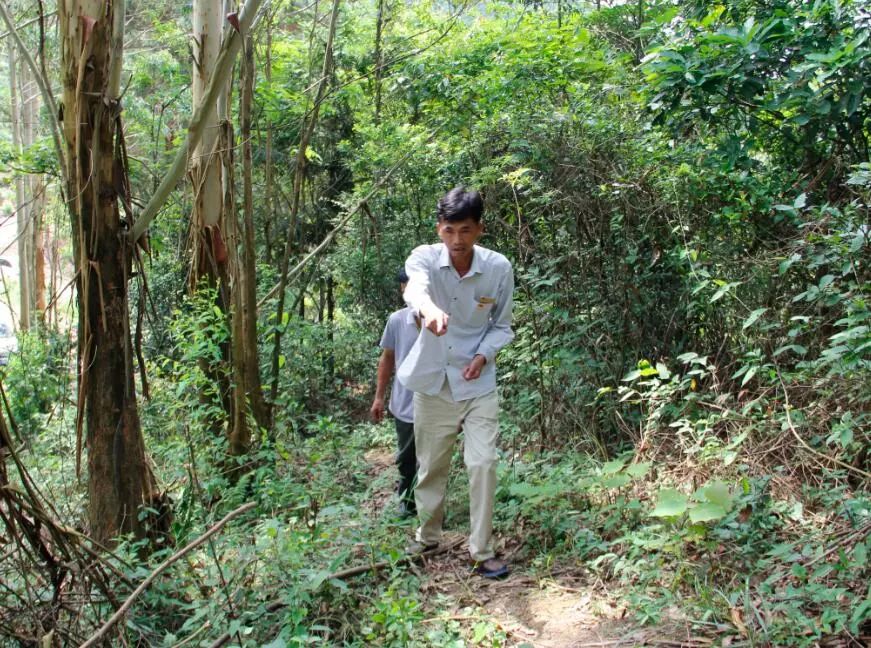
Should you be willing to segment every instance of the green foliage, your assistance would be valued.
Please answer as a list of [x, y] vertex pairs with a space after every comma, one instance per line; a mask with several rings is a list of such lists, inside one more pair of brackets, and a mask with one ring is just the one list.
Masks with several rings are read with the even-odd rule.
[[10, 355], [9, 361], [3, 372], [3, 384], [12, 417], [26, 439], [43, 430], [46, 417], [59, 410], [71, 405], [67, 402], [70, 377], [67, 369], [69, 360], [69, 339], [52, 332], [34, 329], [18, 333], [18, 350]]
[[[146, 304], [130, 304], [135, 318], [142, 317], [151, 399], [141, 407], [149, 452], [173, 503], [175, 543], [190, 541], [242, 501], [258, 507], [160, 578], [127, 615], [127, 643], [208, 645], [227, 630], [240, 645], [506, 646], [505, 633], [475, 609], [463, 608], [468, 623], [440, 615], [449, 602], [423, 594], [417, 577], [398, 567], [353, 581], [331, 577], [345, 566], [396, 560], [410, 531], [371, 507], [393, 480], [361, 459], [368, 449], [393, 447], [391, 427], [360, 424], [369, 404], [383, 319], [401, 304], [393, 276], [413, 246], [433, 241], [435, 203], [448, 187], [467, 183], [487, 196], [485, 245], [507, 254], [515, 266], [515, 342], [499, 355], [505, 456], [498, 473], [496, 529], [523, 541], [515, 557], [518, 569], [545, 576], [555, 563], [586, 569], [624, 599], [640, 623], [661, 624], [678, 607], [699, 632], [717, 629], [753, 644], [814, 645], [829, 635], [867, 633], [868, 502], [871, 318], [869, 311], [869, 22], [860, 2], [624, 3], [598, 11], [568, 1], [560, 3], [491, 3], [454, 18], [442, 2], [385, 3], [379, 75], [374, 47], [375, 3], [343, 3], [327, 93], [298, 178], [294, 160], [323, 57], [323, 3], [305, 7], [273, 2], [254, 37], [258, 70], [254, 116], [254, 174], [258, 296], [275, 286], [286, 243], [294, 266], [359, 202], [364, 205], [328, 248], [293, 278], [280, 322], [273, 297], [259, 308], [262, 377], [266, 383], [274, 334], [282, 332], [273, 426], [257, 436], [235, 483], [225, 476], [225, 400], [232, 378], [217, 367], [229, 342], [229, 326], [211, 291], [188, 293], [190, 191], [177, 191], [150, 230]], [[185, 135], [190, 99], [189, 8], [158, 1], [130, 11], [124, 121], [136, 204], [151, 193]], [[71, 461], [70, 414], [49, 420], [57, 402], [76, 402], [63, 388], [69, 364], [65, 344], [27, 336], [3, 379], [11, 404], [52, 490], [67, 498], [74, 527], [82, 494], [55, 475]], [[9, 166], [51, 172], [44, 136], [21, 157], [0, 141], [0, 155]], [[171, 551], [162, 548], [143, 563], [135, 546], [123, 544], [117, 566], [135, 583]], [[451, 484], [449, 524], [465, 525], [465, 477]], [[289, 214], [295, 181], [302, 182], [300, 209], [292, 223]], [[265, 25], [271, 28], [270, 81], [266, 79]]]

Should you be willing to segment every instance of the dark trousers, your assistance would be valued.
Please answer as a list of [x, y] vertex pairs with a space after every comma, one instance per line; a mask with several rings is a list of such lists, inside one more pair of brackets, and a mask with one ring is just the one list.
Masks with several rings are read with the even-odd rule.
[[414, 490], [417, 468], [417, 463], [414, 436], [414, 424], [395, 419], [398, 451], [396, 457], [396, 462], [400, 475], [398, 494], [401, 500], [409, 505], [412, 510], [415, 508]]

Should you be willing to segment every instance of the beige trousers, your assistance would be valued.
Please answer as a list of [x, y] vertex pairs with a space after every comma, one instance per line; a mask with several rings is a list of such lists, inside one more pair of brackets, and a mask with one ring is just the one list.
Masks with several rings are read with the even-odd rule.
[[464, 432], [464, 460], [469, 476], [470, 500], [470, 526], [469, 549], [473, 560], [482, 561], [493, 557], [492, 520], [496, 481], [498, 422], [498, 397], [495, 390], [485, 395], [458, 402], [453, 401], [447, 380], [440, 394], [435, 396], [414, 393], [415, 442], [419, 468], [415, 496], [420, 524], [416, 536], [417, 541], [427, 545], [438, 543], [441, 538], [446, 488], [453, 448], [461, 425]]

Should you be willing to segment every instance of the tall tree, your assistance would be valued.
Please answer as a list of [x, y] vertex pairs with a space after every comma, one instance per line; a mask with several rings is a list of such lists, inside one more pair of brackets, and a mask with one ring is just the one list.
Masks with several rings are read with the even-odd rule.
[[[211, 373], [219, 380], [228, 422], [228, 437], [231, 454], [240, 455], [248, 451], [251, 435], [247, 416], [250, 403], [257, 424], [266, 425], [265, 410], [257, 366], [256, 337], [256, 300], [246, 298], [246, 285], [255, 286], [253, 255], [249, 262], [246, 256], [244, 269], [240, 267], [238, 225], [236, 218], [232, 152], [234, 148], [234, 137], [229, 112], [229, 82], [225, 81], [218, 95], [216, 107], [205, 126], [203, 137], [193, 153], [190, 170], [194, 199], [191, 227], [194, 253], [190, 284], [194, 289], [203, 282], [217, 288], [218, 306], [228, 317], [232, 340], [222, 348], [224, 365]], [[203, 101], [216, 67], [221, 48], [221, 36], [225, 13], [214, 0], [196, 0], [193, 13], [194, 45], [193, 103], [196, 107]], [[253, 350], [246, 342], [246, 335], [253, 335]]]
[[240, 114], [243, 160], [243, 183], [242, 262], [240, 275], [239, 306], [235, 315], [241, 322], [244, 377], [247, 395], [255, 420], [262, 425], [267, 425], [268, 415], [262, 388], [257, 341], [256, 251], [255, 245], [252, 143], [252, 107], [256, 72], [255, 68], [253, 41], [249, 35], [245, 40], [242, 73], [242, 90], [240, 94]]
[[86, 422], [90, 534], [100, 542], [109, 542], [121, 532], [145, 537], [149, 520], [140, 515], [142, 506], [156, 506], [159, 499], [155, 480], [145, 455], [136, 400], [133, 357], [128, 312], [128, 285], [135, 249], [125, 234], [131, 214], [122, 219], [119, 210], [119, 199], [130, 205], [121, 125], [120, 78], [124, 28], [124, 0], [69, 0], [59, 8], [63, 86], [63, 129], [69, 175], [68, 196], [72, 222], [78, 300], [79, 410], [79, 439], [83, 415]]
[[[15, 190], [19, 284], [20, 299], [19, 304], [19, 325], [23, 331], [30, 328], [32, 298], [29, 279], [31, 275], [30, 266], [29, 241], [30, 235], [29, 220], [31, 209], [27, 195], [28, 179], [19, 169], [15, 176]], [[8, 58], [10, 101], [10, 127], [14, 153], [21, 159], [24, 146], [24, 123], [26, 116], [23, 108], [19, 82], [19, 76], [21, 72], [18, 68], [17, 54], [11, 39], [8, 43]]]

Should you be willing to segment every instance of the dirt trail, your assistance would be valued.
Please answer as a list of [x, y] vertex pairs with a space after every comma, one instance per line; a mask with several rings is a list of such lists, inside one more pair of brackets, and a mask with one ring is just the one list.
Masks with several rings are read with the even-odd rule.
[[[639, 628], [625, 618], [626, 610], [601, 581], [594, 580], [579, 568], [565, 568], [541, 574], [518, 558], [519, 539], [503, 537], [500, 552], [512, 559], [512, 574], [504, 580], [492, 581], [470, 574], [467, 550], [464, 542], [448, 552], [431, 557], [411, 567], [422, 576], [421, 595], [434, 620], [455, 621], [472, 636], [475, 627], [484, 622], [507, 637], [507, 646], [534, 648], [602, 648], [640, 646], [711, 646], [705, 639], [694, 638], [675, 624], [666, 632], [662, 629]], [[393, 455], [387, 450], [371, 450], [366, 456], [370, 475], [377, 478], [393, 468]], [[387, 485], [372, 494], [366, 506], [374, 514], [380, 515], [384, 507], [396, 505], [389, 486], [392, 482], [388, 473], [381, 481]], [[455, 533], [446, 533], [445, 544], [454, 543], [462, 537]]]

